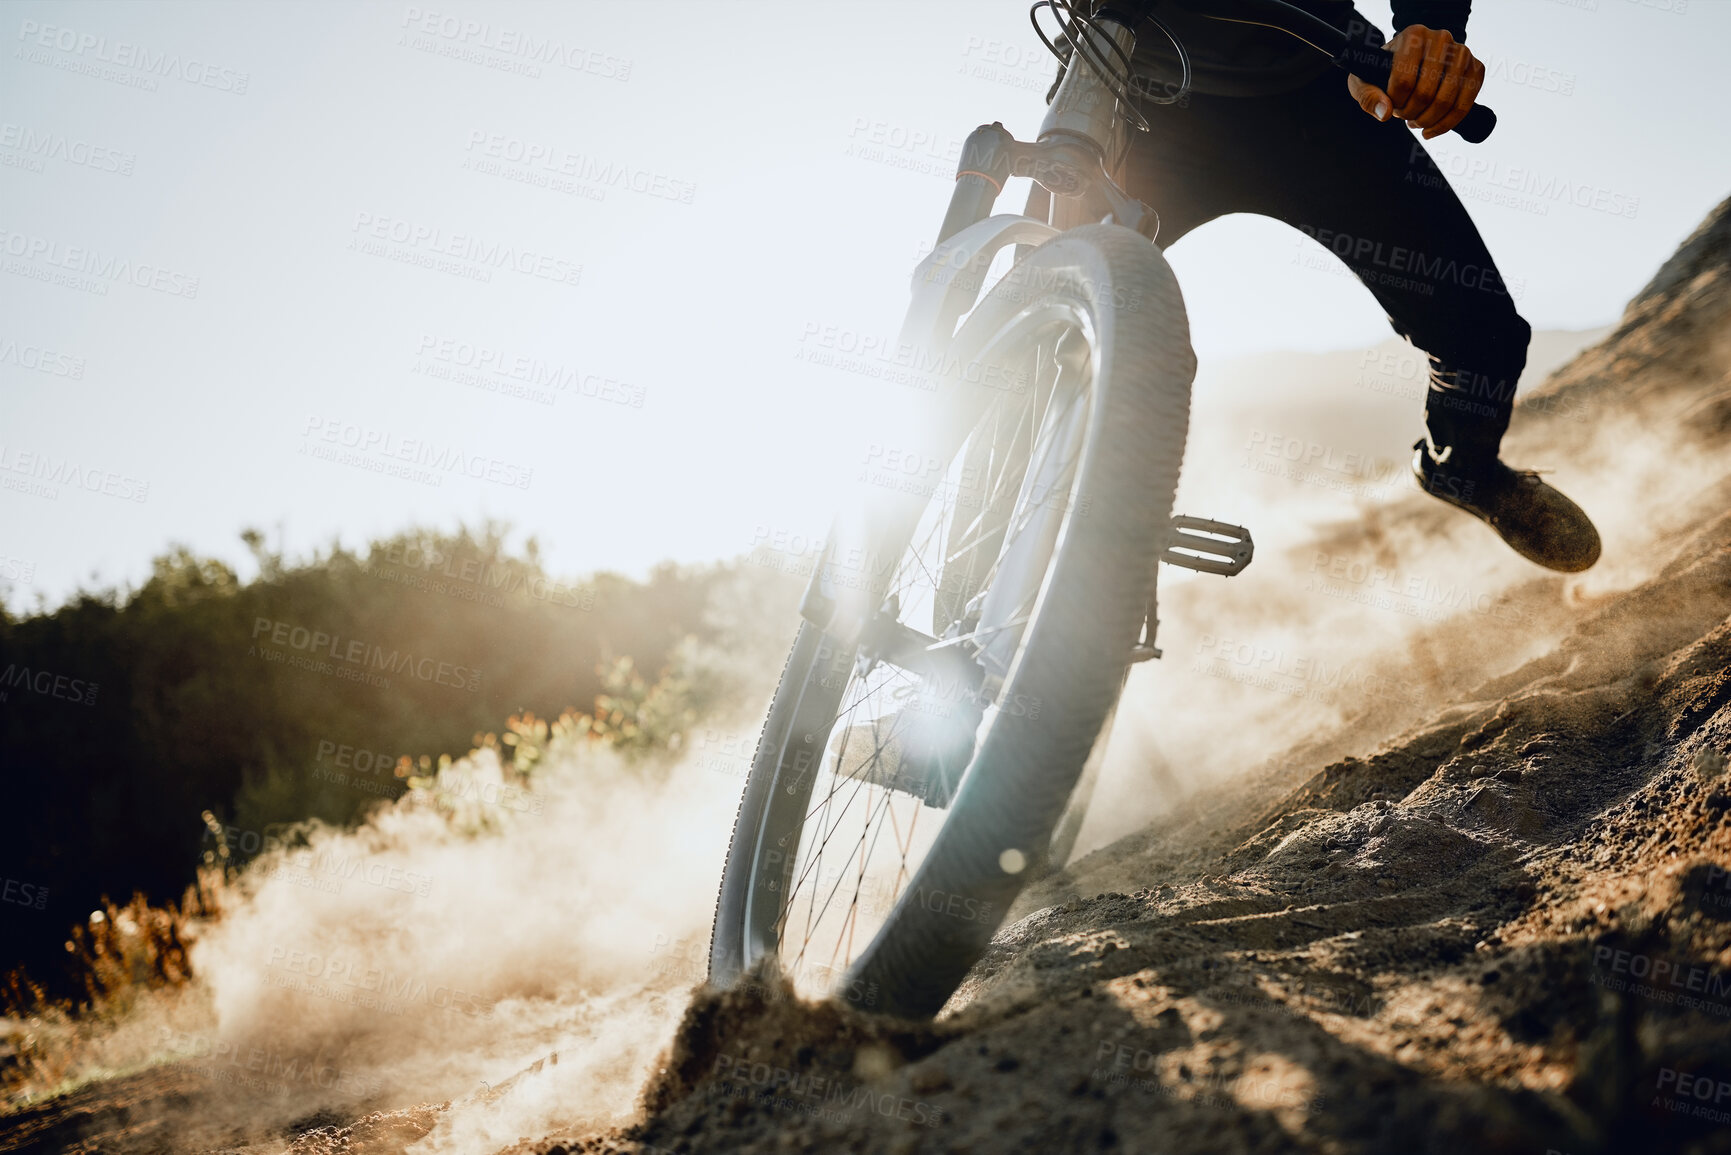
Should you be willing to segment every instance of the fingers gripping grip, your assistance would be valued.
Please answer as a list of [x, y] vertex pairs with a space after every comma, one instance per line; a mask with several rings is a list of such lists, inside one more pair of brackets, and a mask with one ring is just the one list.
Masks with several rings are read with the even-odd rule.
[[[1334, 58], [1335, 65], [1357, 76], [1367, 83], [1386, 91], [1391, 83], [1392, 56], [1380, 48], [1354, 42], [1341, 47]], [[1482, 143], [1496, 127], [1497, 117], [1493, 110], [1484, 104], [1476, 104], [1452, 131], [1470, 143]]]

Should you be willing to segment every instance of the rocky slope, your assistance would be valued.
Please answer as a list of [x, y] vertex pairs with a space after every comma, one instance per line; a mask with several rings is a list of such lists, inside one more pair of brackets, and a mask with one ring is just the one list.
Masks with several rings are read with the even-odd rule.
[[[1731, 201], [1667, 262], [1606, 340], [1574, 360], [1525, 403], [1510, 448], [1588, 464], [1636, 508], [1641, 581], [1607, 592], [1540, 575], [1506, 593], [1526, 624], [1556, 642], [1488, 677], [1483, 620], [1445, 622], [1389, 659], [1430, 670], [1426, 711], [1388, 739], [1389, 711], [1372, 707], [1253, 776], [1200, 794], [1144, 831], [1110, 845], [1035, 888], [938, 1023], [895, 1029], [758, 990], [700, 995], [661, 1076], [646, 1090], [646, 1121], [627, 1133], [539, 1140], [514, 1151], [1273, 1151], [1731, 1151], [1731, 579]], [[1374, 537], [1392, 524], [1461, 533], [1452, 514], [1415, 495], [1364, 523], [1338, 526], [1324, 545]]]

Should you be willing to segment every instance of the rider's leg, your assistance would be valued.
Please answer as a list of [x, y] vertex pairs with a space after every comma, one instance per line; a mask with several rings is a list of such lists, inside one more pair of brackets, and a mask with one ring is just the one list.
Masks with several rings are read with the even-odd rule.
[[[1523, 555], [1552, 568], [1576, 571], [1597, 558], [1598, 536], [1577, 506], [1533, 476], [1510, 470], [1496, 459], [1531, 335], [1472, 220], [1415, 135], [1398, 122], [1376, 123], [1348, 97], [1342, 76], [1332, 71], [1292, 92], [1260, 97], [1191, 96], [1187, 105], [1145, 109], [1154, 131], [1135, 137], [1125, 179], [1129, 192], [1151, 202], [1162, 215], [1160, 243], [1168, 246], [1191, 227], [1228, 212], [1249, 211], [1281, 219], [1305, 232], [1351, 268], [1381, 304], [1396, 330], [1430, 355], [1432, 368], [1425, 418], [1431, 445], [1421, 451], [1415, 466], [1427, 490], [1483, 518]], [[1440, 460], [1448, 465], [1446, 476], [1434, 471]]]
[[1298, 179], [1280, 180], [1271, 195], [1278, 216], [1306, 232], [1343, 261], [1377, 298], [1397, 332], [1430, 355], [1431, 374], [1426, 407], [1426, 427], [1434, 447], [1478, 460], [1494, 460], [1508, 424], [1531, 333], [1469, 214], [1414, 132], [1398, 123], [1376, 123], [1346, 97], [1340, 76], [1332, 73], [1293, 94], [1290, 109], [1304, 120], [1308, 164]]
[[1470, 444], [1473, 454], [1494, 456], [1507, 425], [1530, 334], [1471, 218], [1413, 133], [1396, 122], [1374, 122], [1349, 98], [1342, 74], [1331, 70], [1295, 91], [1260, 97], [1191, 95], [1183, 106], [1143, 107], [1152, 131], [1135, 135], [1124, 181], [1130, 192], [1151, 203], [1161, 215], [1160, 244], [1167, 248], [1193, 227], [1226, 213], [1247, 211], [1282, 219], [1317, 240], [1357, 274], [1387, 313], [1395, 330], [1432, 356], [1427, 425], [1437, 445]]

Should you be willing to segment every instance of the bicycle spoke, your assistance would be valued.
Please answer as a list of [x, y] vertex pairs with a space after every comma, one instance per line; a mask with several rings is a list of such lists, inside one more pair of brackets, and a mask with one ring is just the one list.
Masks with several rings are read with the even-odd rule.
[[[826, 898], [823, 907], [816, 913], [816, 921], [821, 922], [823, 914], [827, 912], [830, 904], [846, 877], [838, 876], [837, 881]], [[866, 826], [860, 837], [859, 846], [863, 847], [868, 833], [872, 828], [871, 818], [868, 814]], [[808, 930], [805, 943], [802, 943], [801, 951], [796, 958], [796, 963], [805, 956], [805, 946], [809, 945], [810, 935]], [[885, 806], [893, 796], [893, 791], [885, 790]], [[846, 862], [852, 862], [852, 854]], [[875, 814], [875, 804], [872, 808]]]
[[[833, 718], [817, 731], [828, 736], [812, 762], [791, 783], [805, 817], [790, 852], [796, 861], [773, 928], [794, 981], [815, 994], [851, 967], [908, 893], [936, 833], [921, 821], [929, 804], [916, 783], [921, 775], [939, 773], [910, 752], [910, 714], [931, 706], [923, 694], [927, 678], [889, 660], [855, 654]], [[889, 575], [881, 607], [909, 626], [929, 617], [937, 645], [983, 648], [995, 637], [1025, 632], [1035, 613], [1045, 568], [1028, 546], [1052, 540], [1038, 519], [1069, 497], [1078, 477], [1074, 462], [1057, 460], [1089, 395], [1087, 373], [1062, 375], [1051, 350], [1058, 338], [1052, 336], [1033, 355], [1034, 390], [1018, 400], [1004, 399], [988, 409], [930, 496], [926, 510]], [[1006, 572], [1005, 559], [1013, 555], [1026, 589], [1004, 590], [991, 601], [1020, 603], [991, 611], [995, 620], [956, 630], [966, 608]], [[996, 714], [989, 700], [975, 730]]]

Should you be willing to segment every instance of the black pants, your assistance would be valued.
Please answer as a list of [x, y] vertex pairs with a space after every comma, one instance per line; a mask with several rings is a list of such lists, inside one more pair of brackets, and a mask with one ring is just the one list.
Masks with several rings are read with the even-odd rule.
[[1159, 243], [1166, 248], [1192, 229], [1224, 214], [1248, 211], [1284, 221], [1318, 240], [1360, 278], [1387, 314], [1395, 331], [1431, 356], [1431, 382], [1426, 405], [1426, 425], [1435, 446], [1455, 446], [1464, 455], [1495, 454], [1509, 421], [1516, 381], [1524, 367], [1531, 327], [1521, 318], [1471, 218], [1414, 133], [1398, 121], [1376, 122], [1349, 99], [1344, 74], [1332, 68], [1298, 91], [1258, 97], [1190, 95], [1185, 106], [1143, 106], [1153, 131], [1130, 132], [1131, 150], [1123, 178], [1128, 192], [1152, 206], [1160, 215]]

